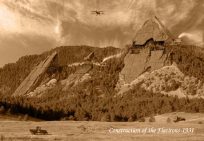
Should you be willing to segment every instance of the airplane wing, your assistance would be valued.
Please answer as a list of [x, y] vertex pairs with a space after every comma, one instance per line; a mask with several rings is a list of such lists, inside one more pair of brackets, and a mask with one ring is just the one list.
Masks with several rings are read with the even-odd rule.
[[97, 11], [91, 11], [92, 14], [98, 14], [96, 15], [104, 14], [104, 11], [99, 11], [95, 10]]

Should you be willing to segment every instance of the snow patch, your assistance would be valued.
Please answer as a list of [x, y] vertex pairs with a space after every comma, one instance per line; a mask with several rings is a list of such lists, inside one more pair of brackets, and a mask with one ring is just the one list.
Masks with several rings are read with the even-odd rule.
[[90, 62], [92, 63], [86, 62], [77, 62], [75, 63], [69, 64], [68, 67], [77, 67], [89, 64], [92, 64], [96, 66], [101, 66], [101, 64], [97, 62]]
[[122, 57], [123, 53], [117, 53], [119, 54], [112, 55], [107, 57], [103, 59], [102, 63], [104, 63], [110, 60], [111, 59], [118, 58]]

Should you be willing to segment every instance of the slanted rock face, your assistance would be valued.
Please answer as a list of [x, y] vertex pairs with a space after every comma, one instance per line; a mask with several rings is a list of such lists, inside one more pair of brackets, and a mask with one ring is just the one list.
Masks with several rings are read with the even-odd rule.
[[144, 72], [151, 71], [162, 68], [164, 66], [168, 64], [168, 62], [166, 62], [167, 58], [167, 54], [165, 54], [165, 46], [168, 44], [164, 44], [169, 40], [173, 38], [169, 32], [163, 25], [156, 16], [153, 18], [148, 20], [144, 23], [142, 27], [137, 33], [134, 40], [132, 47], [131, 47], [129, 52], [126, 56], [124, 60], [125, 67], [123, 69], [121, 73], [126, 83], [130, 83], [131, 82], [140, 75], [144, 73]]
[[80, 65], [76, 67], [76, 72], [70, 75], [69, 76], [67, 79], [61, 81], [61, 84], [64, 85], [64, 86], [63, 90], [65, 91], [72, 87], [73, 86], [78, 85], [76, 84], [82, 82], [82, 81], [90, 78], [88, 72], [92, 69], [93, 65], [91, 64], [84, 64], [82, 65], [80, 67]]
[[167, 29], [168, 28], [165, 28], [161, 21], [156, 17], [153, 18], [148, 20], [144, 23], [142, 27], [137, 33], [134, 40], [136, 46], [137, 45], [143, 45], [145, 44], [147, 40], [152, 39], [155, 41], [162, 41], [167, 42], [169, 40], [173, 40], [174, 38], [171, 34]]
[[167, 62], [166, 61], [167, 56], [168, 55], [164, 54], [163, 50], [161, 50], [151, 51], [151, 55], [150, 55], [148, 46], [145, 48], [141, 49], [139, 53], [137, 54], [132, 54], [128, 53], [124, 59], [124, 63], [125, 65], [122, 71], [121, 70], [121, 75], [122, 75], [125, 82], [128, 83], [132, 82], [133, 80], [143, 73], [147, 71], [152, 71], [161, 68], [167, 64], [169, 63]]
[[35, 85], [40, 81], [41, 77], [45, 72], [57, 54], [57, 52], [55, 52], [53, 53], [49, 56], [37, 66], [34, 68], [26, 78], [20, 85], [13, 94], [13, 96], [24, 96], [28, 93], [32, 91], [33, 88], [34, 90], [37, 86]]

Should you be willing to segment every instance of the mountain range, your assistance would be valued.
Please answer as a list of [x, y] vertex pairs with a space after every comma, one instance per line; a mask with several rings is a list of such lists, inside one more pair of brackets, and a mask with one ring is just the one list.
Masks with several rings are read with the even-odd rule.
[[[202, 112], [204, 107], [203, 103], [203, 92], [204, 88], [203, 83], [204, 78], [203, 69], [203, 49], [195, 46], [179, 45], [174, 45], [170, 46], [166, 46], [165, 59], [156, 57], [152, 54], [150, 58], [142, 64], [142, 62], [137, 66], [137, 59], [135, 61], [129, 61], [130, 57], [137, 58], [137, 55], [149, 56], [145, 48], [140, 49], [140, 54], [131, 54], [129, 48], [121, 49], [111, 47], [101, 48], [85, 46], [67, 46], [59, 47], [41, 54], [42, 55], [35, 55], [25, 56], [21, 58], [15, 63], [5, 65], [0, 71], [0, 84], [1, 104], [8, 108], [14, 113], [19, 113], [29, 114], [32, 116], [48, 120], [59, 119], [63, 117], [68, 117], [68, 119], [83, 120], [97, 120], [118, 121], [137, 120], [147, 115], [176, 111]], [[30, 82], [32, 79], [26, 80], [29, 75], [31, 75], [33, 69], [37, 67], [50, 56], [55, 52], [57, 54], [44, 71], [37, 79], [35, 85], [31, 86], [25, 94], [20, 94], [14, 95], [15, 92], [24, 81]], [[127, 70], [133, 68], [130, 74], [142, 71], [138, 76], [128, 75]], [[155, 62], [159, 63], [162, 68], [153, 69]], [[142, 107], [146, 107], [146, 110], [141, 111]], [[163, 107], [160, 106], [165, 103], [167, 104]], [[154, 102], [154, 108], [151, 106]], [[152, 67], [148, 67], [149, 63]], [[124, 78], [127, 77], [128, 81]], [[145, 60], [146, 58], [141, 58]]]

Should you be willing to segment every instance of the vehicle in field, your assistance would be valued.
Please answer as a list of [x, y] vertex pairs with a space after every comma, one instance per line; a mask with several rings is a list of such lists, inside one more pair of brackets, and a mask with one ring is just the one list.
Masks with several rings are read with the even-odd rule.
[[175, 120], [174, 121], [174, 122], [185, 121], [186, 119], [182, 117], [177, 116]]
[[36, 135], [48, 135], [48, 134], [47, 130], [42, 130], [41, 127], [37, 126], [36, 129], [30, 129], [31, 134]]

